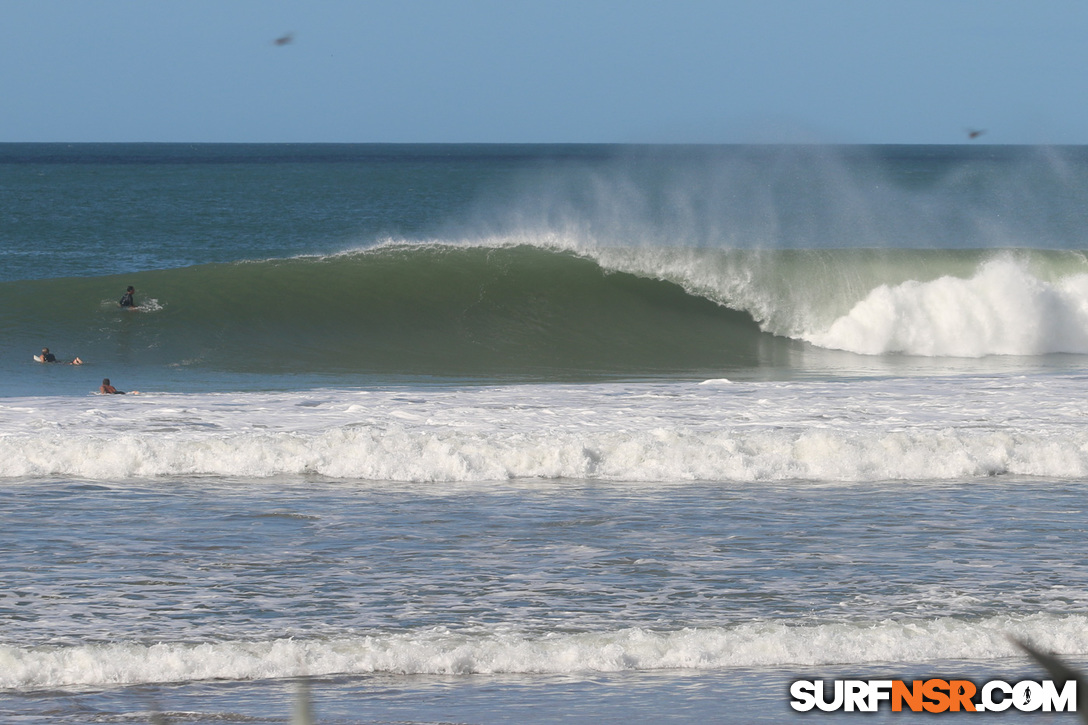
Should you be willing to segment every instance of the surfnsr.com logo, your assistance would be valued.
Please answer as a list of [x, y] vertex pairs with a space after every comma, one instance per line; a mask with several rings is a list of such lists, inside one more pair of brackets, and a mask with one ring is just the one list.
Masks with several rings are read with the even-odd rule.
[[1011, 709], [1023, 712], [1077, 712], [1077, 683], [1073, 680], [1057, 683], [1053, 680], [1027, 680], [1011, 683], [999, 680], [988, 681], [980, 687], [968, 680], [927, 679], [908, 682], [900, 680], [799, 680], [791, 683], [791, 708], [801, 712], [813, 711], [877, 712], [883, 703], [888, 703], [892, 712], [1002, 712]]

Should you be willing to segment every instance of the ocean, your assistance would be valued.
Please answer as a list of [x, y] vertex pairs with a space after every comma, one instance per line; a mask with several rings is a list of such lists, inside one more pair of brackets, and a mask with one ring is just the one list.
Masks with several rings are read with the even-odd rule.
[[[136, 722], [283, 723], [308, 694], [317, 723], [794, 722], [815, 716], [791, 709], [790, 682], [802, 679], [1042, 680], [1047, 676], [1015, 646], [1015, 637], [1088, 667], [1087, 469], [1088, 465], [1088, 153], [1082, 147], [832, 146], [0, 144], [0, 720], [27, 724]], [[918, 720], [884, 705], [878, 714], [820, 713], [823, 722]], [[1076, 721], [1076, 714], [1007, 711], [1000, 722]], [[80, 365], [35, 363], [43, 346]], [[134, 285], [137, 310], [118, 307], [126, 286]], [[97, 396], [103, 377], [129, 395]]]

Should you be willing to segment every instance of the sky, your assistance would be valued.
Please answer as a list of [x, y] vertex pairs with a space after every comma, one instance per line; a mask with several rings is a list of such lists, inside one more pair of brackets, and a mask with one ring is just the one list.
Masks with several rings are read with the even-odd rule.
[[[1088, 136], [1088, 2], [1077, 0], [7, 0], [4, 6], [5, 38], [0, 55], [0, 142], [217, 142], [906, 143], [1085, 144]], [[985, 132], [970, 141], [968, 131]]]

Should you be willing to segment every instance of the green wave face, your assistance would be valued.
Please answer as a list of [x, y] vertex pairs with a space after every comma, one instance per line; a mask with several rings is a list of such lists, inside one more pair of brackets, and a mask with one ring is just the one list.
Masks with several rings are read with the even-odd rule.
[[[733, 371], [836, 366], [843, 355], [966, 358], [1088, 352], [1088, 270], [1082, 252], [1031, 250], [742, 250], [603, 248], [573, 251], [525, 244], [487, 246], [443, 243], [386, 245], [339, 255], [198, 266], [119, 276], [0, 283], [0, 320], [19, 355], [50, 346], [65, 356], [129, 365], [201, 367], [225, 371], [555, 379], [651, 375], [723, 375]], [[115, 300], [128, 284], [135, 284], [142, 311], [122, 311]]]
[[[450, 376], [551, 376], [557, 374], [648, 374], [734, 366], [758, 366], [773, 349], [749, 315], [687, 293], [677, 284], [603, 270], [596, 262], [570, 254], [522, 246], [497, 249], [429, 246], [393, 246], [338, 256], [199, 266], [127, 276], [18, 282], [0, 284], [4, 325], [12, 331], [13, 348], [38, 349], [44, 344], [91, 359], [130, 364], [204, 366], [235, 371], [340, 372]], [[137, 286], [137, 299], [152, 310], [122, 311], [114, 299], [130, 283]], [[35, 300], [33, 307], [13, 304], [16, 299]], [[41, 340], [41, 330], [51, 330], [52, 342]]]

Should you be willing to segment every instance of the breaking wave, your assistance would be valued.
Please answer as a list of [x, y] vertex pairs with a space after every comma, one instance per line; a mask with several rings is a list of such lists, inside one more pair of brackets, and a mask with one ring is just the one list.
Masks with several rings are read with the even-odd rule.
[[144, 315], [120, 311], [111, 295], [132, 280], [129, 276], [21, 281], [0, 284], [0, 320], [11, 333], [12, 349], [40, 350], [44, 331], [84, 359], [142, 365], [202, 366], [241, 371], [342, 371], [444, 375], [550, 375], [563, 372], [649, 374], [775, 365], [798, 350], [825, 348], [862, 354], [955, 357], [1088, 353], [1088, 261], [1082, 252], [1029, 250], [725, 250], [666, 248], [566, 249], [561, 241], [503, 239], [482, 242], [393, 244], [338, 255], [207, 265], [143, 273], [137, 279]]
[[638, 628], [595, 633], [556, 633], [532, 636], [516, 632], [459, 632], [443, 628], [325, 639], [283, 639], [197, 643], [113, 643], [31, 647], [0, 646], [0, 689], [95, 687], [220, 679], [235, 680], [378, 673], [410, 674], [579, 673], [670, 669], [713, 670], [747, 667], [807, 666], [961, 659], [993, 659], [1018, 654], [1010, 634], [1062, 655], [1088, 654], [1088, 619], [1082, 616], [1058, 616], [1039, 614], [1020, 617], [1000, 616], [970, 622], [952, 618], [912, 621], [885, 621], [799, 625], [773, 621], [748, 623], [732, 627], [656, 631]]

